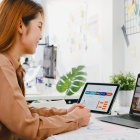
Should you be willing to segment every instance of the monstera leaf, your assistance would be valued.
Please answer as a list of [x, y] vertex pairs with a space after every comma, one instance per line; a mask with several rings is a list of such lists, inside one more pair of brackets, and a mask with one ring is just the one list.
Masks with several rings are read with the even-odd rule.
[[86, 80], [86, 78], [85, 78], [87, 74], [87, 73], [82, 71], [85, 67], [86, 66], [81, 66], [83, 65], [76, 67], [72, 68], [72, 71], [61, 77], [56, 86], [56, 89], [61, 93], [66, 92], [66, 95], [70, 96], [74, 94], [76, 92], [85, 84]]

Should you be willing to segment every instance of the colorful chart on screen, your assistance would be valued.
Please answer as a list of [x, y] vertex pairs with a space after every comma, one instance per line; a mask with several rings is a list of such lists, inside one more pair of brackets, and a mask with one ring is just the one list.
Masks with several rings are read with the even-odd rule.
[[82, 93], [78, 102], [85, 105], [85, 106], [93, 112], [96, 112], [109, 113], [112, 105], [113, 105], [114, 100], [119, 87], [119, 85], [117, 84], [112, 84], [96, 83], [86, 83], [86, 84]]

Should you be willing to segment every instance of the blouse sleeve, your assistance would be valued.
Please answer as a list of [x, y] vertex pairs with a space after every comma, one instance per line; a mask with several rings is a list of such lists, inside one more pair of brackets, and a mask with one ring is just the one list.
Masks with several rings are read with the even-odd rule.
[[41, 116], [48, 117], [56, 115], [63, 115], [67, 114], [67, 109], [58, 109], [54, 107], [50, 108], [42, 107], [43, 108], [29, 107], [29, 109], [31, 112], [32, 113], [36, 113], [40, 115]]
[[82, 119], [79, 115], [75, 113], [71, 113], [64, 115], [57, 115], [49, 117], [40, 116], [38, 113], [31, 113], [26, 103], [24, 96], [23, 96], [20, 88], [19, 88], [17, 80], [15, 71], [12, 66], [7, 65], [9, 66], [6, 66], [0, 67], [0, 87], [1, 85], [0, 92], [0, 122], [4, 125], [12, 132], [22, 139], [28, 139], [32, 140], [36, 139], [37, 140], [41, 140], [46, 138], [52, 135], [77, 129], [82, 126], [81, 125]]

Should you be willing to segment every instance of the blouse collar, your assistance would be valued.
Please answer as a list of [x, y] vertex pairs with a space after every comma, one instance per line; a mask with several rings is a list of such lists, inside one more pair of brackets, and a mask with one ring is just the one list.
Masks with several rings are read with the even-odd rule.
[[8, 53], [4, 52], [3, 54], [7, 57], [14, 67], [16, 71], [21, 65], [20, 62], [19, 62], [12, 56]]

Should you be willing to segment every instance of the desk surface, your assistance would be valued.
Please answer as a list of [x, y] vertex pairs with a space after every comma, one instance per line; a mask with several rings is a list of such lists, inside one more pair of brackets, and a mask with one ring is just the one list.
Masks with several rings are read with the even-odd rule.
[[[61, 134], [52, 136], [45, 140], [78, 140], [76, 139], [85, 140], [139, 140], [140, 136], [140, 129], [135, 129], [118, 125], [113, 124], [100, 121], [95, 118], [99, 117], [104, 115], [100, 114], [92, 113], [91, 116], [90, 122], [88, 126], [87, 127], [83, 127], [77, 130]], [[112, 109], [112, 114], [116, 112], [113, 112], [116, 110], [121, 111], [122, 114], [125, 110], [125, 113], [128, 113], [129, 111], [129, 107], [121, 107], [116, 103], [114, 107]], [[57, 105], [60, 105], [64, 107], [62, 108], [68, 108], [72, 105], [67, 105], [65, 104], [61, 101], [59, 101], [59, 103], [54, 107], [58, 106], [59, 108], [61, 107]], [[48, 104], [42, 103], [38, 103], [40, 104], [36, 104], [36, 107], [48, 106]], [[51, 108], [53, 106], [52, 104]]]
[[[139, 140], [140, 136], [140, 130], [134, 129], [127, 127], [122, 126], [104, 122], [101, 122], [95, 118], [103, 115], [99, 114], [92, 113], [90, 122], [88, 126], [87, 127], [83, 127], [77, 130], [61, 134], [52, 136], [45, 140], [78, 140], [76, 139], [85, 140], [127, 140]], [[31, 89], [30, 91], [26, 92], [26, 100], [53, 100], [64, 99], [64, 96], [66, 95], [57, 92], [55, 88], [51, 88], [47, 87], [42, 93], [36, 90]], [[115, 101], [115, 103], [113, 106], [112, 110], [112, 114], [117, 113], [115, 112], [124, 113], [128, 113], [129, 111], [129, 107], [121, 107], [119, 106], [117, 101]], [[45, 106], [48, 107], [48, 106], [52, 107], [50, 103], [40, 103], [38, 104], [33, 104], [34, 106], [39, 107]], [[62, 101], [60, 104], [60, 101], [57, 105], [55, 102], [56, 107], [62, 108], [60, 107], [62, 106], [66, 108], [70, 107], [70, 105], [64, 105], [64, 103]], [[67, 96], [66, 99], [78, 99], [80, 95], [81, 94], [75, 94], [72, 96]], [[78, 92], [81, 93], [81, 91]]]
[[80, 94], [81, 92], [81, 90], [77, 93], [71, 96], [66, 96], [65, 98], [65, 93], [59, 93], [56, 89], [55, 87], [44, 87], [46, 88], [42, 91], [37, 90], [35, 86], [34, 88], [28, 89], [26, 89], [26, 97], [25, 95], [26, 101], [37, 100], [56, 100], [65, 99], [63, 98], [68, 99], [79, 99]]
[[91, 119], [89, 125], [87, 127], [83, 127], [77, 130], [61, 134], [52, 136], [45, 140], [78, 140], [139, 140], [140, 134], [140, 129], [133, 129], [128, 127], [124, 127], [122, 126], [109, 123], [99, 121], [95, 118], [101, 116], [101, 115], [92, 113]]

